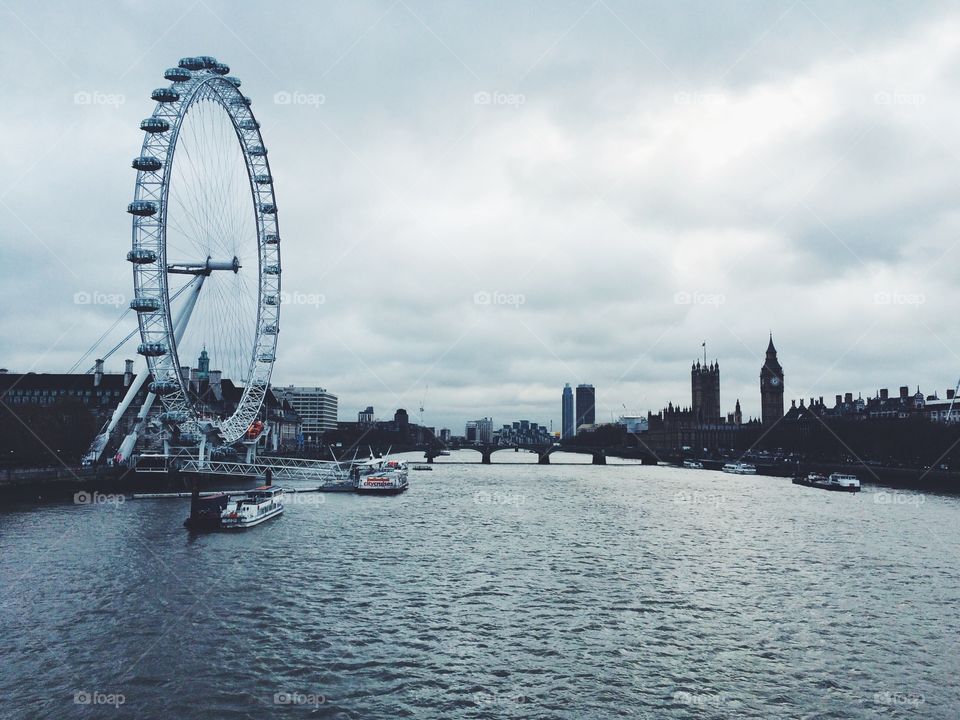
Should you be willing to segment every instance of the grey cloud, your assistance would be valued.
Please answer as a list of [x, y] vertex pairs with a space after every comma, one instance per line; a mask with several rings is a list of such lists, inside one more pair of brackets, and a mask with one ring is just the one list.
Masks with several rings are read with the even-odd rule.
[[[817, 396], [905, 383], [941, 389], [954, 383], [958, 338], [951, 322], [958, 224], [953, 210], [960, 146], [952, 142], [958, 63], [948, 40], [960, 20], [949, 4], [799, 3], [632, 3], [607, 1], [580, 18], [591, 3], [460, 5], [414, 2], [302, 3], [276, 8], [244, 3], [122, 5], [107, 18], [66, 3], [55, 12], [22, 2], [9, 3], [40, 41], [7, 12], [0, 35], [16, 69], [6, 74], [0, 118], [13, 142], [4, 145], [0, 212], [2, 364], [13, 369], [66, 369], [115, 318], [115, 308], [72, 303], [80, 290], [130, 294], [129, 219], [123, 211], [132, 191], [130, 160], [139, 151], [138, 121], [152, 111], [149, 92], [181, 55], [208, 51], [226, 61], [243, 80], [270, 146], [281, 214], [285, 291], [324, 295], [324, 304], [285, 307], [276, 381], [321, 383], [340, 395], [344, 418], [371, 402], [382, 415], [402, 402], [412, 412], [429, 382], [427, 423], [460, 428], [469, 415], [558, 420], [559, 390], [565, 382], [594, 381], [603, 416], [688, 401], [688, 366], [704, 340], [722, 363], [724, 409], [739, 397], [748, 416], [760, 410], [756, 378], [769, 329], [774, 330], [791, 393]], [[877, 292], [923, 292], [922, 307], [876, 303]], [[323, 93], [322, 105], [276, 105], [275, 92]], [[478, 291], [524, 295], [518, 307], [476, 304]], [[522, 105], [477, 105], [477, 92], [522, 93]], [[877, 103], [877, 92], [925, 94], [918, 106]], [[76, 104], [77, 91], [123, 96], [123, 104]]]

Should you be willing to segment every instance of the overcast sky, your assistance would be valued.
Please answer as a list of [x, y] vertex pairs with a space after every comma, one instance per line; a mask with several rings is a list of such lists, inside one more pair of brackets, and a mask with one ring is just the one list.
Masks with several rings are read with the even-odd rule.
[[[274, 382], [324, 386], [339, 396], [341, 420], [370, 403], [383, 418], [402, 405], [415, 420], [427, 385], [424, 422], [462, 432], [465, 419], [491, 415], [496, 425], [522, 418], [559, 425], [561, 386], [591, 381], [597, 388], [598, 420], [690, 401], [689, 368], [706, 340], [709, 359], [721, 362], [723, 411], [740, 399], [746, 416], [759, 414], [759, 371], [771, 329], [786, 373], [787, 399], [909, 385], [942, 395], [960, 373], [957, 279], [960, 274], [960, 8], [945, 2], [700, 1], [380, 2], [229, 3], [212, 1], [45, 3], [5, 0], [0, 3], [2, 166], [0, 181], [0, 364], [14, 371], [66, 371], [119, 316], [108, 296], [131, 296], [129, 215], [141, 119], [152, 113], [151, 89], [165, 84], [161, 73], [184, 55], [210, 54], [229, 64], [251, 97], [270, 152], [283, 239], [283, 288], [295, 301], [284, 307]], [[104, 304], [77, 304], [77, 293], [108, 299]], [[123, 368], [120, 354], [107, 367]]]

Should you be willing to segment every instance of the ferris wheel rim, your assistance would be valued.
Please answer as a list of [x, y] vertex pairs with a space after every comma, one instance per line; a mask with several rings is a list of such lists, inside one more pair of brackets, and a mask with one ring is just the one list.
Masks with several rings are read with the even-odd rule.
[[[130, 306], [137, 310], [141, 341], [137, 351], [144, 355], [154, 380], [150, 389], [160, 396], [170, 424], [189, 434], [216, 428], [225, 443], [238, 441], [258, 415], [272, 376], [279, 330], [280, 268], [279, 232], [273, 179], [260, 127], [250, 107], [250, 100], [239, 91], [240, 81], [227, 75], [230, 68], [206, 56], [181, 60], [179, 66], [164, 73], [173, 85], [153, 91], [152, 98], [157, 101], [153, 114], [140, 124], [145, 133], [140, 156], [133, 163], [137, 176], [133, 202], [127, 207], [133, 218], [132, 251], [127, 255], [133, 267], [135, 297]], [[243, 157], [256, 231], [257, 255], [256, 314], [253, 339], [245, 365], [247, 369], [243, 391], [236, 408], [228, 417], [211, 421], [209, 427], [201, 427], [200, 407], [190, 391], [189, 380], [180, 370], [180, 347], [172, 311], [168, 275], [172, 271], [168, 251], [168, 218], [170, 186], [182, 125], [190, 110], [203, 100], [212, 100], [230, 121]], [[207, 268], [194, 268], [198, 288], [211, 271], [211, 257], [206, 257]], [[234, 274], [240, 269], [236, 255], [232, 259]]]

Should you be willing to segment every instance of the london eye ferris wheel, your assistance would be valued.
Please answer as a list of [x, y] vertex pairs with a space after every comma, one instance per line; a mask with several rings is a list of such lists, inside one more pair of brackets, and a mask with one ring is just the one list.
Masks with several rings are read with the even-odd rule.
[[[186, 57], [163, 75], [172, 84], [154, 90], [155, 111], [139, 125], [145, 133], [140, 153], [131, 163], [137, 172], [133, 201], [127, 206], [132, 218], [132, 247], [126, 256], [133, 269], [134, 297], [130, 306], [138, 315], [140, 339], [137, 352], [145, 357], [152, 380], [149, 388], [163, 403], [162, 419], [185, 436], [216, 432], [224, 444], [238, 441], [257, 417], [269, 385], [276, 354], [280, 309], [280, 242], [274, 186], [263, 138], [239, 79], [230, 75], [230, 68], [211, 56]], [[226, 376], [243, 388], [235, 410], [226, 417], [208, 417], [184, 367], [204, 348]]]

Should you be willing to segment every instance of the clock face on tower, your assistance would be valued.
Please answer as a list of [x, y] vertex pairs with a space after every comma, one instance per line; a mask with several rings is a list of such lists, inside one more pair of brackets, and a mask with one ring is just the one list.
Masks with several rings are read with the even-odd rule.
[[778, 387], [780, 384], [780, 379], [775, 376], [770, 379], [770, 385], [774, 387]]

